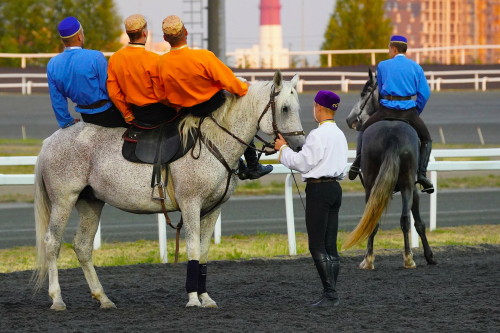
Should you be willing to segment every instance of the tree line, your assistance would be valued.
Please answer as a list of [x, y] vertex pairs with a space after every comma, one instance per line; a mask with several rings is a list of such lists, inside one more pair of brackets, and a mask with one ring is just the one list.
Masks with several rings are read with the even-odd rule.
[[[63, 50], [57, 27], [61, 20], [69, 16], [75, 16], [81, 23], [84, 28], [85, 38], [85, 47], [102, 51], [117, 51], [121, 46], [119, 39], [122, 28], [122, 19], [118, 14], [114, 0], [1, 0], [0, 5], [0, 53], [57, 53]], [[321, 49], [326, 50], [357, 49], [369, 49], [384, 48], [388, 43], [392, 29], [390, 19], [385, 17], [383, 8], [384, 0], [336, 0], [335, 8], [326, 29]], [[365, 55], [336, 55], [332, 57], [332, 66], [371, 64], [370, 55]], [[20, 66], [20, 59], [0, 58], [0, 66]], [[49, 59], [31, 59], [29, 65], [45, 65]], [[376, 54], [377, 61], [388, 59], [388, 55]], [[327, 66], [327, 56], [321, 56], [321, 66]]]
[[[84, 28], [85, 40], [85, 47], [102, 51], [117, 51], [121, 46], [119, 39], [121, 33], [122, 19], [118, 14], [114, 0], [1, 0], [0, 5], [0, 53], [57, 53], [63, 51], [63, 46], [60, 40], [58, 29], [59, 22], [70, 15], [77, 18]], [[0, 58], [0, 66], [20, 66], [20, 59]], [[49, 59], [29, 59], [29, 65], [45, 65]]]

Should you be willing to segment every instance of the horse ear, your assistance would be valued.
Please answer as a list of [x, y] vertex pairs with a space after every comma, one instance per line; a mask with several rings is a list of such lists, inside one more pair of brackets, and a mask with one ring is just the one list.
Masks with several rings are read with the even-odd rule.
[[297, 82], [298, 84], [299, 77], [299, 73], [296, 73], [292, 79], [291, 79], [290, 83], [294, 89], [295, 87], [296, 89]]
[[372, 72], [370, 68], [369, 69], [369, 78], [372, 83], [374, 81]]
[[281, 71], [278, 69], [277, 69], [274, 75], [273, 82], [276, 90], [280, 90], [282, 87], [283, 81], [283, 77]]

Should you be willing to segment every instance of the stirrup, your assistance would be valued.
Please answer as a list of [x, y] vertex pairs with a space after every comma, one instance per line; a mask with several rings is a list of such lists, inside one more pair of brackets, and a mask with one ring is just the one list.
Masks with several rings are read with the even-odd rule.
[[[161, 200], [165, 200], [165, 197], [166, 193], [164, 183], [160, 181], [160, 182], [154, 185], [152, 189], [151, 196], [152, 199]], [[158, 187], [161, 186], [164, 197], [159, 197], [161, 196], [155, 197], [154, 195], [154, 191], [156, 187]]]

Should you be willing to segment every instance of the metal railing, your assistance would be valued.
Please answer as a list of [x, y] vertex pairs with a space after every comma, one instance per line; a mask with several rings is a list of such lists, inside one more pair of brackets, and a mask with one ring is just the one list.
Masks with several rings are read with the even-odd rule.
[[[500, 161], [435, 161], [435, 158], [464, 157], [491, 157], [500, 156], [500, 148], [489, 148], [487, 149], [439, 149], [433, 150], [428, 168], [431, 173], [431, 179], [435, 188], [435, 192], [430, 195], [430, 217], [429, 219], [430, 231], [436, 230], [437, 222], [437, 171], [460, 171], [483, 170], [500, 170]], [[274, 164], [273, 174], [286, 174], [285, 185], [285, 201], [286, 207], [285, 211], [287, 223], [288, 242], [290, 255], [296, 255], [295, 229], [293, 203], [292, 186], [292, 178], [289, 169], [281, 164]], [[12, 175], [0, 174], [0, 185], [34, 185], [34, 175], [30, 174], [19, 175], [19, 174]], [[167, 262], [166, 231], [166, 223], [163, 214], [157, 214], [159, 232], [160, 254], [162, 262]], [[0, 157], [0, 166], [23, 165], [35, 165], [37, 156], [16, 156], [12, 157]], [[221, 214], [217, 221], [214, 232], [214, 240], [215, 244], [219, 244], [221, 239]], [[419, 247], [419, 241], [418, 236], [412, 221], [411, 226], [411, 241], [412, 247]], [[94, 249], [99, 249], [101, 245], [101, 233], [99, 224], [98, 232], [94, 240]], [[277, 154], [263, 157], [260, 160], [276, 160]], [[354, 158], [356, 153], [354, 150], [348, 150], [348, 158]]]
[[[440, 91], [443, 84], [456, 84], [471, 83], [476, 91], [480, 90], [487, 91], [487, 82], [500, 82], [500, 69], [498, 70], [470, 70], [448, 71], [429, 71], [425, 72], [429, 84], [432, 91]], [[358, 80], [353, 80], [347, 77], [367, 77], [366, 72], [342, 72], [338, 71], [330, 72], [311, 72], [305, 71], [299, 73], [299, 81], [296, 88], [298, 93], [303, 93], [305, 85], [340, 85], [341, 92], [349, 92], [349, 85], [356, 85], [361, 86], [366, 83], [366, 79]], [[22, 94], [31, 94], [33, 87], [48, 87], [48, 83], [34, 83], [27, 78], [47, 78], [47, 74], [38, 74], [20, 73], [18, 74], [0, 74], [0, 79], [9, 78], [21, 78], [21, 83], [0, 83], [0, 88], [22, 88]], [[272, 77], [275, 73], [270, 71], [268, 72], [237, 72], [236, 75], [243, 77], [254, 83], [257, 77]], [[448, 76], [465, 76], [470, 74], [471, 78], [442, 78]], [[282, 75], [289, 76], [293, 76], [298, 72], [284, 71]], [[300, 76], [305, 77], [317, 77], [322, 79], [307, 79], [309, 80], [300, 79]], [[340, 79], [329, 79], [338, 77]]]

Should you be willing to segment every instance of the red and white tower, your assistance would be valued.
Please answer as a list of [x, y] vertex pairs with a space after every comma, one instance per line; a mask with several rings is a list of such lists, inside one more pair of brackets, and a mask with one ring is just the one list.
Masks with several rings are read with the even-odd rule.
[[254, 45], [249, 49], [235, 49], [236, 68], [289, 68], [289, 50], [283, 48], [283, 41], [280, 14], [281, 7], [280, 0], [261, 0], [260, 5], [260, 41], [259, 45]]
[[[283, 50], [283, 42], [282, 29], [280, 17], [280, 11], [281, 9], [280, 0], [261, 0], [260, 5], [260, 50], [262, 54], [261, 57], [261, 66], [264, 68], [288, 68], [288, 50]], [[265, 53], [273, 53], [272, 55]]]

